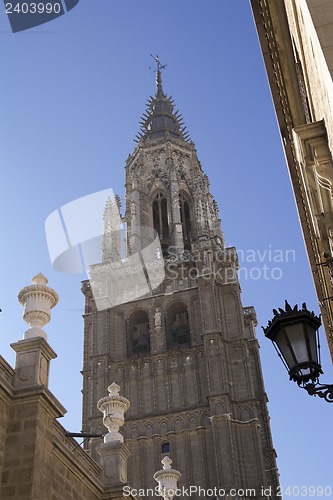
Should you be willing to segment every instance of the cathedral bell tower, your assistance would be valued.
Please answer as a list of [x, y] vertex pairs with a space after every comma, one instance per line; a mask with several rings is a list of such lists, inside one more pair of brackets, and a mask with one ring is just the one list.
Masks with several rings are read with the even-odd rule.
[[174, 254], [182, 254], [185, 250], [190, 251], [192, 242], [201, 240], [214, 239], [223, 247], [223, 240], [215, 201], [209, 191], [209, 179], [203, 172], [194, 147], [179, 112], [175, 111], [172, 99], [166, 96], [162, 87], [161, 73], [158, 68], [156, 82], [157, 86], [156, 95], [149, 100], [141, 122], [141, 132], [137, 135], [138, 145], [133, 155], [129, 156], [126, 165], [126, 197], [127, 201], [126, 220], [129, 230], [129, 240], [131, 253], [139, 250], [135, 235], [140, 234], [140, 228], [147, 226], [152, 227], [158, 232], [164, 257]]
[[[204, 174], [194, 146], [171, 97], [165, 94], [162, 86], [161, 65], [157, 59], [156, 94], [148, 102], [137, 139], [137, 146], [126, 162], [126, 214], [120, 219], [117, 200], [107, 200], [104, 219], [103, 262], [92, 266], [92, 278], [103, 275], [109, 268], [117, 277], [112, 288], [120, 287], [115, 302], [112, 298], [103, 308], [98, 307], [89, 281], [82, 283], [85, 296], [83, 390], [83, 432], [100, 433], [103, 427], [96, 403], [104, 395], [109, 384], [114, 380], [132, 405], [126, 415], [124, 430], [125, 443], [131, 454], [128, 463], [129, 484], [137, 489], [152, 488], [156, 485], [153, 476], [164, 456], [169, 455], [175, 468], [181, 472], [180, 486], [224, 490], [226, 495], [236, 489], [240, 498], [248, 496], [241, 490], [252, 489], [251, 498], [275, 497], [278, 478], [261, 369], [258, 343], [255, 335], [256, 317], [253, 307], [242, 307], [237, 273], [238, 263], [235, 248], [225, 248], [216, 202], [210, 192], [208, 177]], [[161, 244], [155, 256], [164, 273], [164, 279], [156, 286], [149, 285], [150, 271], [142, 261], [146, 228], [153, 228]], [[136, 265], [129, 268], [121, 254], [121, 244], [117, 232], [122, 222], [126, 222], [126, 244], [127, 260], [140, 255]], [[85, 447], [98, 462], [96, 448], [101, 443], [95, 437]], [[140, 276], [147, 278], [148, 285], [139, 294], [132, 292], [140, 280]], [[191, 498], [199, 498], [199, 492], [192, 491]]]

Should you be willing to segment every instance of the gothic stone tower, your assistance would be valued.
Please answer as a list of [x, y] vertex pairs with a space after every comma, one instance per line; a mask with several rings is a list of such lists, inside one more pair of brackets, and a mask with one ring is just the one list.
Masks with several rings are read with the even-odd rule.
[[[83, 381], [83, 432], [101, 432], [101, 416], [96, 407], [97, 400], [105, 395], [107, 386], [114, 381], [121, 387], [121, 393], [131, 402], [124, 429], [125, 443], [131, 453], [129, 461], [129, 483], [137, 489], [157, 486], [152, 474], [160, 468], [160, 461], [166, 453], [173, 459], [173, 466], [183, 474], [179, 485], [230, 489], [255, 488], [257, 498], [267, 498], [261, 493], [263, 487], [272, 489], [271, 498], [275, 498], [278, 477], [271, 435], [257, 342], [255, 334], [256, 316], [253, 307], [242, 307], [237, 276], [237, 255], [234, 248], [225, 248], [216, 203], [209, 191], [209, 182], [198, 160], [194, 146], [171, 99], [163, 92], [160, 69], [157, 70], [157, 94], [148, 101], [137, 146], [126, 162], [126, 213], [123, 219], [127, 226], [127, 255], [136, 257], [143, 247], [142, 229], [146, 227], [154, 228], [159, 236], [162, 251], [155, 256], [164, 266], [165, 278], [160, 285], [138, 293], [134, 292], [140, 280], [137, 271], [145, 267], [139, 263], [129, 275], [123, 268], [125, 264], [120, 262], [120, 239], [117, 235], [116, 203], [108, 200], [105, 211], [105, 231], [103, 241], [103, 262], [92, 267], [92, 275], [102, 277], [110, 269], [119, 274], [113, 284], [118, 294], [127, 293], [127, 299], [112, 301], [101, 310], [97, 308], [89, 282], [84, 282], [83, 287], [86, 303], [84, 319], [85, 324]], [[101, 442], [93, 438], [86, 446], [97, 461], [95, 447]]]

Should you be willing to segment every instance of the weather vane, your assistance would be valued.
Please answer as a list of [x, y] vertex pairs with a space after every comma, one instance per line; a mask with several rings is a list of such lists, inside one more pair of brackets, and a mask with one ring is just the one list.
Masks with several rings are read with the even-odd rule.
[[[151, 57], [155, 60], [157, 66], [155, 71], [154, 69], [154, 72], [158, 72], [166, 68], [167, 64], [163, 65], [161, 63], [159, 59], [158, 55], [154, 56], [150, 53]], [[148, 68], [151, 69], [151, 67]]]

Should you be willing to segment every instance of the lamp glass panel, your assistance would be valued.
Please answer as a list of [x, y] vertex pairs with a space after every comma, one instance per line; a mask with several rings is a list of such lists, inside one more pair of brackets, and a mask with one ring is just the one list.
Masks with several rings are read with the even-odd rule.
[[297, 363], [304, 363], [309, 361], [309, 358], [307, 346], [304, 330], [303, 323], [293, 323], [295, 324], [286, 325], [285, 330], [295, 355]]
[[312, 360], [316, 363], [318, 363], [318, 359], [317, 340], [316, 332], [315, 328], [308, 324], [306, 324], [306, 327], [309, 340], [311, 355]]
[[288, 366], [288, 367], [290, 371], [295, 364], [295, 362], [287, 342], [287, 339], [283, 328], [280, 328], [276, 334], [275, 333], [274, 339], [273, 339], [281, 353], [286, 362]]

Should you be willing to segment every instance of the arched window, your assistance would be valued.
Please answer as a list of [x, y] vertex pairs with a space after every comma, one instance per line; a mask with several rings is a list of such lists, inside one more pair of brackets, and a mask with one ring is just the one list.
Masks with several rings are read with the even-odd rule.
[[141, 310], [133, 313], [129, 319], [128, 325], [129, 341], [129, 349], [130, 353], [135, 354], [143, 355], [149, 353], [150, 349], [149, 322], [148, 315], [145, 311]]
[[171, 348], [171, 346], [189, 344], [189, 327], [188, 314], [187, 309], [185, 304], [180, 302], [176, 303], [171, 305], [167, 312], [167, 336], [168, 344]]
[[165, 454], [170, 452], [170, 444], [167, 442], [166, 442], [162, 444], [161, 451], [162, 454]]
[[165, 240], [169, 238], [168, 210], [167, 201], [164, 195], [160, 191], [156, 196], [153, 202], [153, 224], [154, 228], [157, 232], [161, 240]]
[[180, 204], [180, 211], [183, 233], [183, 239], [185, 246], [186, 249], [190, 249], [191, 233], [191, 225], [190, 208], [189, 203], [186, 197], [183, 193], [180, 193], [180, 198], [179, 196]]

